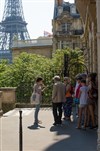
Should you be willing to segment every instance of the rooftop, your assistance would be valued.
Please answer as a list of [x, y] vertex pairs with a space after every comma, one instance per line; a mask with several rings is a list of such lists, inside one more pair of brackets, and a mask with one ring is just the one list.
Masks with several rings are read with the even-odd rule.
[[17, 41], [17, 40], [13, 42], [12, 48], [17, 47], [24, 47], [37, 46], [51, 46], [52, 44], [52, 37], [40, 37], [42, 38], [28, 40], [23, 40]]
[[[80, 16], [80, 15], [77, 10], [76, 7], [75, 3], [63, 2], [62, 6], [57, 6], [59, 5], [55, 4], [54, 9], [54, 19], [56, 19], [61, 13], [65, 12], [69, 12], [70, 15], [74, 18], [79, 18]], [[60, 9], [60, 13], [59, 15], [59, 11]]]

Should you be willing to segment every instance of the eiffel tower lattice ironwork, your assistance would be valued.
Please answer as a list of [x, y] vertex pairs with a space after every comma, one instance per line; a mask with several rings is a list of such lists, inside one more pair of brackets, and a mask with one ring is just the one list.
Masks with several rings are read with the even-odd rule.
[[0, 49], [1, 51], [6, 50], [10, 50], [12, 46], [13, 41], [14, 39], [21, 40], [29, 40], [30, 38], [29, 34], [27, 30], [27, 23], [25, 21], [23, 11], [22, 4], [22, 0], [5, 0], [5, 4], [4, 9], [3, 16], [2, 20], [0, 24]]

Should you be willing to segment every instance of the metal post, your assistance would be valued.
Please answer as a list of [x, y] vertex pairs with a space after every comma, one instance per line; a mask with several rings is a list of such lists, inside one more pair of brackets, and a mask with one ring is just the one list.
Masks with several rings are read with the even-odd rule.
[[64, 77], [67, 76], [68, 76], [68, 54], [64, 54]]
[[23, 111], [19, 110], [19, 151], [23, 151], [23, 142], [22, 129], [22, 112]]

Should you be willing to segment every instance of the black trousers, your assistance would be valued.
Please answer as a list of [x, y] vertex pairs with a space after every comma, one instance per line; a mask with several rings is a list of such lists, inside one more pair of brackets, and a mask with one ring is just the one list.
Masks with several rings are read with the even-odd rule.
[[61, 124], [63, 122], [61, 121], [62, 115], [62, 103], [52, 103], [53, 107], [53, 111], [54, 121], [56, 124]]

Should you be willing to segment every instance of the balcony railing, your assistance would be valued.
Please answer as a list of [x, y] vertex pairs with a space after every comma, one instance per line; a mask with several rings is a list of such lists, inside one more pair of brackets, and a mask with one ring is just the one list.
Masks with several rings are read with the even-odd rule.
[[83, 34], [83, 30], [82, 29], [80, 30], [76, 30], [64, 31], [58, 31], [54, 33], [54, 35], [59, 36], [72, 35], [82, 35]]

